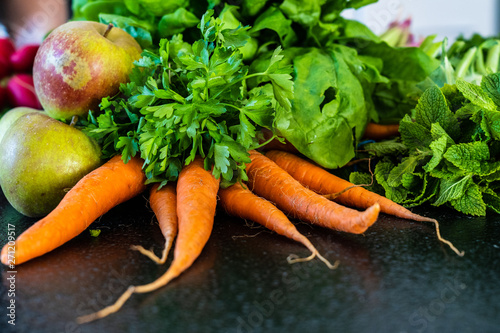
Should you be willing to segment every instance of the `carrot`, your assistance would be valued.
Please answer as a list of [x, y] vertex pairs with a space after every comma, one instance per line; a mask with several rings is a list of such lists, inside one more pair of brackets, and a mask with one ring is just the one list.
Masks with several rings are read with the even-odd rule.
[[[14, 257], [16, 266], [20, 264], [51, 251], [77, 236], [99, 217], [117, 205], [134, 197], [144, 190], [146, 177], [142, 169], [143, 160], [134, 157], [126, 164], [121, 160], [121, 156], [115, 156], [107, 162], [82, 178], [64, 197], [57, 207], [46, 216], [34, 224], [20, 235], [15, 242], [15, 252]], [[10, 248], [7, 243], [1, 251], [1, 262], [6, 265], [9, 263]]]
[[153, 291], [164, 286], [191, 266], [193, 262], [197, 259], [209, 238], [212, 230], [217, 201], [217, 194], [220, 182], [208, 171], [204, 169], [204, 161], [198, 156], [195, 160], [181, 170], [177, 183], [177, 198], [178, 234], [174, 251], [174, 258], [168, 270], [158, 279], [148, 284], [139, 286], [130, 286], [118, 299], [115, 303], [97, 312], [77, 318], [78, 323], [89, 322], [109, 315], [119, 310], [130, 296], [135, 293], [145, 293]]
[[352, 183], [345, 180], [334, 175], [322, 168], [295, 155], [280, 151], [269, 151], [265, 155], [272, 160], [283, 169], [304, 186], [320, 194], [327, 195], [335, 193], [340, 193], [334, 200], [347, 206], [364, 209], [379, 203], [381, 212], [402, 218], [422, 222], [431, 222], [435, 224], [438, 238], [440, 241], [450, 246], [451, 249], [461, 256], [463, 252], [458, 251], [450, 242], [442, 238], [440, 234], [438, 221], [434, 219], [413, 213], [402, 206], [382, 196], [372, 192], [362, 187], [357, 187]]
[[287, 259], [289, 263], [292, 263], [311, 260], [316, 257], [323, 261], [331, 270], [338, 266], [338, 261], [333, 265], [328, 262], [318, 251], [310, 241], [296, 229], [294, 225], [281, 210], [277, 209], [272, 203], [252, 193], [248, 188], [244, 188], [240, 183], [235, 184], [223, 189], [219, 188], [219, 196], [220, 202], [228, 214], [242, 218], [254, 221], [275, 232], [298, 242], [302, 244], [313, 253], [307, 258], [298, 258], [294, 255], [290, 255]]
[[306, 188], [270, 159], [260, 153], [252, 150], [250, 154], [251, 161], [247, 166], [248, 181], [250, 190], [276, 204], [277, 207], [296, 218], [329, 228], [352, 233], [360, 234], [367, 230], [377, 219], [379, 211], [379, 204], [375, 204], [363, 212], [342, 206]]
[[381, 140], [391, 138], [399, 135], [399, 124], [380, 124], [371, 122], [367, 124], [364, 134], [364, 138], [368, 139], [377, 140]]
[[158, 220], [161, 231], [165, 239], [165, 243], [161, 258], [156, 256], [153, 251], [150, 251], [139, 245], [133, 245], [132, 249], [136, 250], [147, 256], [158, 264], [163, 264], [166, 260], [174, 239], [177, 233], [177, 227], [176, 194], [175, 183], [169, 182], [160, 189], [158, 191], [159, 183], [154, 183], [150, 190], [150, 205]]

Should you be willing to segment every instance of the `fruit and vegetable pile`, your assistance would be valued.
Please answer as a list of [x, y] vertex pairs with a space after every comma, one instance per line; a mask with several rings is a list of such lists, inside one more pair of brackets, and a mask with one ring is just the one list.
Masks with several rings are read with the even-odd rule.
[[500, 162], [497, 158], [500, 150], [500, 72], [500, 40], [475, 36], [470, 39], [461, 38], [448, 47], [446, 39], [437, 43], [431, 35], [415, 46], [401, 37], [409, 23], [392, 25], [387, 33], [378, 37], [362, 23], [344, 18], [340, 13], [347, 8], [359, 8], [377, 0], [325, 1], [241, 1], [238, 7], [222, 1], [81, 1], [73, 2], [73, 19], [52, 31], [37, 49], [32, 65], [33, 89], [41, 107], [15, 108], [6, 112], [0, 121], [0, 184], [7, 200], [23, 215], [41, 218], [16, 239], [15, 245], [5, 244], [0, 257], [3, 264], [21, 264], [53, 250], [81, 233], [110, 209], [146, 191], [166, 243], [161, 257], [139, 246], [133, 247], [159, 264], [166, 264], [170, 248], [174, 245], [174, 256], [165, 274], [149, 284], [130, 287], [112, 306], [78, 319], [83, 323], [115, 313], [133, 293], [145, 293], [161, 288], [192, 265], [210, 237], [217, 206], [234, 216], [251, 220], [304, 245], [312, 254], [304, 259], [291, 255], [287, 261], [294, 263], [319, 258], [330, 270], [338, 266], [322, 256], [308, 239], [297, 230], [293, 222], [299, 220], [342, 232], [361, 234], [376, 222], [380, 213], [435, 224], [437, 237], [459, 255], [464, 255], [440, 235], [438, 220], [413, 213], [407, 208], [425, 204], [442, 205], [473, 216], [500, 212]]

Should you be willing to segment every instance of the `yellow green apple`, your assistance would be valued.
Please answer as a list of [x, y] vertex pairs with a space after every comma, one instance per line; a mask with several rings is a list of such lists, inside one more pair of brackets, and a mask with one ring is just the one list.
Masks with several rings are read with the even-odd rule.
[[21, 116], [28, 113], [35, 112], [41, 112], [43, 111], [27, 107], [17, 107], [7, 111], [0, 119], [0, 143], [5, 133], [13, 122], [19, 118]]
[[35, 217], [44, 216], [56, 207], [67, 191], [77, 183], [81, 178], [101, 164], [101, 150], [97, 143], [80, 130], [40, 112], [31, 112], [21, 116], [10, 125], [1, 142], [0, 149], [0, 185], [5, 196], [11, 205], [18, 211], [26, 216]]

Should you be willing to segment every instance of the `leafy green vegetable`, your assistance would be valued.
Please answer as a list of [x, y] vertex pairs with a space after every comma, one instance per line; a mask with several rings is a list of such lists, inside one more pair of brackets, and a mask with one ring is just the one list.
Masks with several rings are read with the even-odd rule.
[[147, 22], [140, 21], [134, 18], [111, 14], [99, 14], [99, 22], [106, 24], [111, 24], [124, 30], [137, 40], [140, 45], [143, 49], [151, 48], [153, 44], [152, 36], [150, 32], [150, 28]]
[[[199, 28], [202, 38], [191, 44], [185, 43], [180, 35], [161, 40], [158, 51], [145, 51], [142, 58], [136, 62], [129, 83], [121, 85], [120, 94], [101, 100], [101, 114], [90, 113], [88, 121], [83, 123], [83, 130], [100, 143], [106, 156], [121, 153], [125, 162], [138, 153], [144, 160], [144, 168], [149, 182], [164, 182], [176, 179], [183, 165], [193, 160], [196, 155], [204, 156], [206, 169], [213, 168], [213, 173], [217, 178], [221, 177], [226, 184], [242, 179], [246, 179], [245, 164], [250, 161], [248, 151], [259, 146], [259, 130], [263, 127], [272, 129], [276, 111], [289, 111], [291, 104], [289, 99], [293, 96], [293, 85], [290, 66], [284, 64], [280, 46], [275, 49], [262, 72], [249, 72], [249, 68], [243, 63], [240, 49], [249, 38], [247, 26], [226, 30], [220, 18], [214, 18], [211, 10], [201, 17]], [[246, 80], [261, 77], [262, 84], [251, 89], [247, 89]]]
[[[277, 72], [259, 79], [255, 77], [248, 81], [248, 89], [258, 88], [268, 78], [274, 88], [274, 97], [281, 104], [289, 103], [289, 107], [277, 111], [276, 133], [290, 141], [298, 150], [324, 167], [335, 168], [345, 165], [355, 154], [355, 149], [363, 134], [366, 124], [371, 121], [384, 121], [399, 120], [414, 107], [422, 91], [415, 83], [424, 80], [440, 63], [423, 49], [390, 47], [361, 22], [345, 19], [341, 14], [345, 9], [358, 8], [376, 2], [376, 0], [321, 0], [239, 1], [235, 7], [234, 2], [218, 0], [199, 1], [121, 0], [110, 1], [98, 0], [82, 0], [74, 2], [74, 19], [99, 19], [104, 22], [115, 22], [133, 35], [145, 48], [155, 52], [161, 38], [175, 38], [176, 34], [182, 34], [186, 44], [193, 44], [197, 39], [194, 27], [208, 8], [217, 11], [225, 29], [233, 30], [239, 27], [247, 27], [249, 37], [244, 45], [233, 45], [240, 47], [244, 62], [253, 71], [264, 72], [276, 46], [281, 46], [285, 52], [283, 61], [293, 66], [293, 79], [297, 87], [295, 96], [291, 95], [287, 76]], [[151, 96], [136, 97], [147, 104]], [[231, 36], [225, 36], [227, 45], [232, 44]]]
[[139, 43], [145, 49], [157, 49], [160, 39], [170, 37], [179, 33], [186, 33], [187, 36], [190, 32], [196, 37], [196, 26], [199, 22], [201, 16], [211, 5], [210, 1], [167, 0], [166, 0], [77, 0], [72, 2], [72, 9], [73, 13], [72, 20], [80, 20], [99, 21], [105, 23], [112, 23], [131, 34]]
[[500, 174], [500, 161], [498, 153], [499, 139], [498, 133], [500, 114], [498, 100], [495, 96], [500, 92], [495, 82], [499, 79], [496, 73], [484, 77], [480, 85], [468, 82], [458, 77], [454, 86], [446, 85], [440, 89], [436, 86], [431, 86], [423, 93], [416, 106], [413, 119], [408, 114], [400, 123], [400, 149], [384, 149], [388, 145], [396, 148], [394, 140], [388, 143], [380, 142], [367, 145], [367, 152], [382, 159], [377, 163], [375, 170], [375, 180], [384, 189], [380, 192], [398, 203], [409, 206], [427, 201], [436, 206], [446, 205], [466, 214], [484, 216], [488, 209], [498, 213], [500, 206], [500, 199], [496, 193], [499, 186]]
[[353, 125], [365, 126], [368, 120], [363, 95], [363, 88], [359, 81], [351, 71], [343, 54], [336, 49], [332, 48], [329, 53], [313, 48], [308, 52], [295, 56], [293, 62], [295, 70], [295, 94], [292, 107], [289, 111], [284, 110], [277, 113], [277, 127], [280, 133], [303, 153], [326, 167], [335, 168], [343, 165], [349, 161], [354, 155], [355, 138], [353, 134]]

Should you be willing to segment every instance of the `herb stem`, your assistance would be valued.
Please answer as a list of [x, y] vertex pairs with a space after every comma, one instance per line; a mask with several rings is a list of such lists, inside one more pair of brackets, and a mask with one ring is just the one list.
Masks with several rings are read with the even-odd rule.
[[266, 145], [272, 141], [272, 140], [276, 138], [276, 136], [274, 133], [269, 139], [253, 148], [254, 149], [258, 149]]
[[267, 75], [267, 72], [262, 72], [258, 73], [248, 74], [238, 80], [235, 80], [229, 84], [228, 84], [221, 90], [215, 95], [210, 98], [211, 99], [216, 99], [224, 92], [235, 84], [239, 83], [244, 80], [246, 80], [250, 78], [260, 76]]
[[218, 103], [219, 105], [228, 106], [226, 107], [231, 107], [238, 110], [238, 111], [242, 111], [242, 108], [240, 108], [232, 104], [226, 103]]
[[487, 55], [486, 66], [487, 74], [496, 73], [498, 69], [498, 65], [500, 56], [500, 44], [498, 41], [495, 45], [490, 48]]
[[457, 66], [456, 76], [457, 78], [459, 77], [463, 78], [464, 77], [466, 72], [469, 68], [474, 58], [474, 56], [477, 50], [477, 47], [471, 47], [466, 53], [463, 58]]

